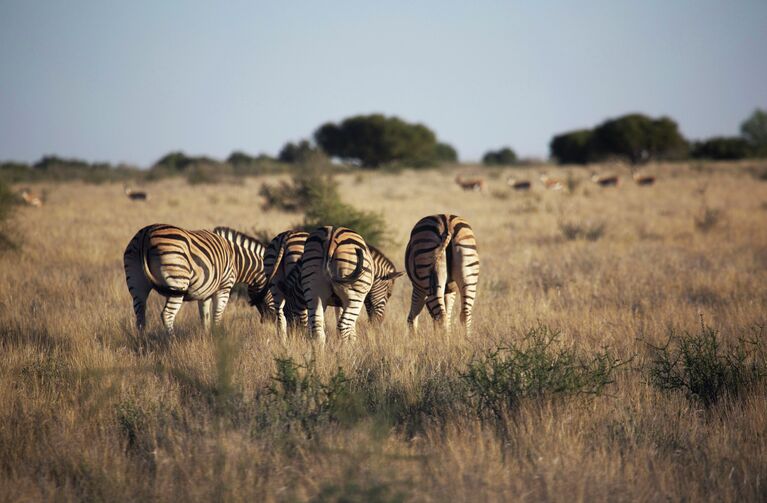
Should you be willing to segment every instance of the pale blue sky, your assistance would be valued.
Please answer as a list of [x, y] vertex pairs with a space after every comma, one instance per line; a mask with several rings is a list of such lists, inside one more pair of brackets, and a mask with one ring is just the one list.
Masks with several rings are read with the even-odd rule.
[[767, 1], [528, 1], [305, 1], [273, 2], [239, 1], [84, 1], [0, 0], [0, 159], [33, 161], [48, 153], [90, 160], [149, 164], [172, 149], [224, 158], [233, 150], [276, 154], [286, 141], [308, 137], [320, 123], [359, 113], [381, 112], [428, 124], [442, 140], [454, 144], [463, 160], [479, 159], [485, 150], [510, 144], [521, 156], [547, 157], [550, 136], [568, 129], [591, 126], [607, 118], [634, 111], [672, 116], [689, 138], [738, 133], [739, 123], [757, 107], [767, 108]]

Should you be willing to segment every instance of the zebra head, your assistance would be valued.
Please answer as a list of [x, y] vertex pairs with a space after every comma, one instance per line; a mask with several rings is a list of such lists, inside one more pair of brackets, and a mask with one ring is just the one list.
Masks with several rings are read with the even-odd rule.
[[386, 306], [393, 292], [394, 284], [396, 279], [404, 274], [404, 272], [396, 270], [375, 278], [370, 291], [365, 299], [365, 307], [370, 320], [375, 323], [381, 323], [384, 317]]

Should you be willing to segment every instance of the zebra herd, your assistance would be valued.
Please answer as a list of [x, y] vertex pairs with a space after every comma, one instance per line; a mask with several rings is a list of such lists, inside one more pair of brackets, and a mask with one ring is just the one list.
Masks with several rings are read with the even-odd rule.
[[[166, 224], [154, 224], [143, 228], [132, 238], [123, 255], [127, 286], [132, 297], [138, 332], [145, 329], [146, 300], [153, 289], [166, 298], [161, 318], [167, 333], [173, 335], [175, 318], [184, 300], [197, 301], [203, 326], [207, 329], [220, 322], [234, 284], [246, 284], [250, 304], [256, 307], [263, 318], [275, 321], [277, 334], [284, 340], [287, 336], [288, 326], [306, 327], [311, 338], [322, 345], [326, 340], [324, 314], [326, 307], [335, 307], [338, 332], [344, 341], [356, 339], [356, 323], [363, 305], [372, 323], [381, 323], [396, 279], [404, 274], [378, 249], [367, 244], [359, 234], [345, 227], [324, 226], [308, 232], [291, 230], [280, 233], [267, 245], [250, 236], [226, 227], [218, 227], [211, 231], [204, 230], [190, 231]], [[436, 324], [449, 330], [452, 309], [457, 293], [461, 295], [460, 318], [468, 334], [471, 330], [472, 314], [479, 275], [479, 258], [474, 234], [468, 222], [455, 215], [440, 214], [425, 217], [418, 221], [412, 230], [405, 254], [406, 271], [413, 287], [407, 325], [415, 331], [418, 317], [425, 305]]]

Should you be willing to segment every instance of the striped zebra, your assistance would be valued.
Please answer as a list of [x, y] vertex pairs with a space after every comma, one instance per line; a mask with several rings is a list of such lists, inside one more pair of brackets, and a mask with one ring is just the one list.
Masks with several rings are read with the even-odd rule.
[[[207, 330], [211, 324], [211, 307], [213, 307], [213, 323], [219, 323], [227, 304], [231, 289], [236, 283], [248, 283], [249, 293], [259, 291], [267, 281], [263, 271], [263, 244], [245, 235], [227, 228], [217, 228], [212, 232], [206, 230], [188, 231], [171, 225], [155, 224], [143, 228], [132, 238], [124, 253], [124, 263], [127, 285], [132, 297], [137, 327], [140, 332], [145, 328], [146, 301], [151, 290], [155, 290], [167, 299], [162, 312], [162, 320], [168, 334], [173, 335], [175, 318], [184, 300], [198, 300], [201, 320]], [[265, 314], [268, 308], [260, 304], [258, 309]]]
[[324, 309], [329, 305], [338, 304], [341, 308], [341, 314], [337, 322], [338, 329], [343, 340], [356, 339], [356, 322], [366, 297], [373, 284], [373, 265], [368, 247], [360, 235], [347, 228], [343, 227], [324, 226], [312, 231], [306, 241], [304, 254], [301, 261], [301, 282], [308, 312], [309, 334], [323, 346], [325, 342]]
[[[386, 305], [392, 294], [395, 280], [405, 273], [397, 270], [393, 263], [379, 250], [372, 246], [368, 246], [373, 265], [374, 277], [373, 284], [365, 299], [364, 303], [370, 320], [375, 323], [380, 323], [384, 317]], [[301, 275], [301, 267], [294, 267], [283, 279], [279, 280], [280, 291], [285, 298], [284, 311], [288, 322], [292, 321], [307, 326], [307, 304], [304, 299]], [[337, 320], [343, 315], [337, 311], [343, 306], [340, 299], [334, 292], [325, 305], [335, 307]]]
[[[268, 281], [264, 291], [269, 290], [272, 297], [272, 308], [276, 315], [278, 335], [284, 340], [287, 335], [287, 321], [293, 322], [297, 319], [305, 326], [307, 322], [307, 317], [305, 303], [301, 299], [299, 308], [294, 301], [287, 304], [291, 297], [291, 290], [300, 289], [300, 269], [299, 264], [304, 252], [305, 243], [309, 234], [303, 231], [290, 230], [281, 233], [274, 237], [268, 246], [264, 258], [264, 268]], [[295, 269], [296, 272], [288, 284], [288, 280]]]
[[445, 329], [450, 330], [451, 314], [457, 291], [461, 292], [462, 302], [461, 319], [469, 335], [472, 322], [472, 312], [479, 276], [479, 259], [475, 237], [470, 225], [463, 218], [453, 215], [439, 214], [422, 218], [413, 228], [406, 251], [405, 261], [407, 273], [413, 285], [411, 308], [407, 320], [411, 329], [416, 330], [418, 317], [426, 303], [433, 319]]

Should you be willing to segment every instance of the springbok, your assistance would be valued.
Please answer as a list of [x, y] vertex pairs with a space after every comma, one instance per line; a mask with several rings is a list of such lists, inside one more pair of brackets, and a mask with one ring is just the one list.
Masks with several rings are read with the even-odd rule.
[[644, 175], [637, 173], [633, 173], [632, 177], [636, 184], [640, 186], [652, 186], [655, 182], [655, 176], [649, 175]]
[[517, 180], [513, 178], [508, 178], [507, 183], [511, 188], [517, 191], [525, 191], [531, 189], [531, 182], [528, 180]]
[[124, 191], [127, 196], [133, 201], [148, 201], [148, 194], [144, 191], [136, 191], [130, 188], [126, 185], [124, 185]]
[[483, 192], [485, 189], [485, 182], [483, 178], [479, 177], [465, 179], [460, 175], [456, 175], [455, 182], [464, 190], [471, 190]]
[[540, 180], [544, 185], [546, 189], [561, 191], [565, 188], [561, 181], [555, 178], [550, 177], [545, 173], [540, 176]]
[[620, 179], [617, 175], [599, 175], [594, 173], [591, 178], [593, 182], [603, 187], [614, 187], [619, 185]]
[[23, 188], [20, 192], [20, 196], [26, 205], [38, 208], [43, 206], [43, 201], [41, 197], [37, 195], [32, 192], [27, 188]]

